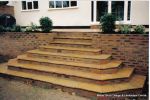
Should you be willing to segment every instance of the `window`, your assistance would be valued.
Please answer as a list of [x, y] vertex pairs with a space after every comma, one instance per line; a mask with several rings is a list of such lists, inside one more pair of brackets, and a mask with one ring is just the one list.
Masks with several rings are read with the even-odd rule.
[[124, 20], [124, 1], [112, 1], [112, 14], [116, 16], [118, 22], [119, 21]]
[[72, 7], [77, 6], [77, 1], [71, 1], [71, 5]]
[[127, 20], [130, 20], [130, 15], [131, 5], [131, 1], [128, 1], [128, 14], [127, 12], [128, 16], [127, 14]]
[[108, 1], [97, 1], [97, 19], [95, 20], [99, 21], [101, 19], [99, 18], [106, 14], [108, 13]]
[[32, 10], [40, 8], [38, 6], [38, 1], [36, 0], [25, 0], [27, 1], [22, 1], [22, 10]]
[[94, 1], [91, 1], [91, 20], [93, 23], [94, 19]]
[[62, 8], [62, 1], [56, 1], [56, 8]]
[[50, 0], [49, 3], [49, 8], [66, 8], [77, 7], [77, 1], [63, 0], [59, 1], [61, 0]]
[[69, 7], [69, 1], [63, 1], [63, 7]]

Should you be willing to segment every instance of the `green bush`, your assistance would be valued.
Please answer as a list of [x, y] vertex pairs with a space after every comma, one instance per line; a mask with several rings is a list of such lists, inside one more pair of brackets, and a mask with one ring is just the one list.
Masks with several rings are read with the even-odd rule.
[[37, 32], [38, 30], [38, 26], [32, 22], [30, 26], [26, 27], [25, 32]]
[[39, 21], [41, 26], [42, 31], [47, 33], [51, 31], [52, 29], [53, 23], [51, 19], [47, 17], [42, 17], [42, 19], [41, 17]]
[[38, 30], [38, 26], [32, 22], [31, 24], [31, 28], [33, 32], [37, 32]]
[[100, 25], [103, 27], [101, 27], [103, 32], [106, 33], [114, 32], [115, 26], [115, 20], [116, 20], [115, 16], [114, 16], [111, 14], [106, 14], [100, 18]]
[[7, 1], [0, 1], [0, 6], [6, 5], [10, 2]]
[[120, 28], [121, 33], [125, 34], [129, 34], [131, 31], [131, 25], [122, 25]]
[[25, 28], [25, 32], [32, 32], [32, 28], [30, 26]]
[[134, 29], [135, 33], [142, 34], [146, 33], [145, 32], [145, 27], [141, 25], [137, 25]]
[[5, 28], [1, 25], [0, 26], [0, 32], [5, 32]]
[[21, 26], [19, 25], [14, 25], [12, 31], [15, 32], [22, 32]]
[[13, 31], [12, 27], [6, 27], [4, 28], [5, 32], [12, 32]]

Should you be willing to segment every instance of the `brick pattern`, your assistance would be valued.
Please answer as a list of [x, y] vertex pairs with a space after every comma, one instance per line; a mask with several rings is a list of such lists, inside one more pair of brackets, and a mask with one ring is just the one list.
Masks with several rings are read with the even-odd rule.
[[148, 73], [148, 44], [149, 40], [148, 35], [134, 34], [102, 34], [98, 34], [93, 37], [94, 39], [93, 38], [94, 43], [94, 47], [98, 47], [102, 49], [104, 54], [105, 53], [112, 54], [114, 59], [121, 60], [122, 60], [125, 66], [136, 67], [136, 72], [142, 74], [147, 75]]
[[[97, 48], [97, 47], [102, 49], [104, 54], [105, 53], [108, 54], [112, 54], [113, 58], [117, 60], [122, 60], [125, 66], [136, 67], [136, 72], [140, 74], [147, 75], [148, 73], [148, 39], [149, 41], [148, 35], [134, 34], [94, 34], [91, 33], [91, 37], [93, 38], [93, 47]], [[50, 43], [57, 34], [55, 33], [48, 33], [50, 34], [42, 33], [8, 33], [2, 34], [1, 32], [0, 39], [0, 55], [6, 55], [14, 58], [15, 57], [18, 55], [23, 54], [25, 51], [35, 49], [42, 45], [49, 45]]]
[[12, 14], [10, 15], [14, 16], [14, 7], [12, 6], [0, 6], [0, 14]]
[[14, 58], [18, 55], [22, 54], [29, 50], [35, 49], [42, 45], [46, 45], [50, 44], [50, 43], [53, 39], [56, 34], [51, 34], [53, 33], [48, 34], [44, 33], [2, 33], [4, 34], [0, 33], [0, 55], [10, 56], [8, 57], [13, 58]]

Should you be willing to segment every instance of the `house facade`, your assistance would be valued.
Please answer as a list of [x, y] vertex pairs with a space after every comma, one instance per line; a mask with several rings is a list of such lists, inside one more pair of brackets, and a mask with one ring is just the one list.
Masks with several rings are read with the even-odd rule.
[[145, 1], [131, 0], [133, 1], [125, 0], [121, 0], [117, 1], [113, 0], [23, 0], [21, 1], [12, 1], [10, 4], [14, 6], [15, 16], [17, 20], [17, 24], [23, 26], [28, 26], [32, 22], [38, 25], [39, 25], [39, 19], [44, 16], [47, 16], [53, 20], [54, 27], [55, 26], [87, 26], [98, 25], [99, 23], [99, 18], [105, 14], [110, 13], [114, 14], [117, 18], [116, 20], [116, 24], [122, 23], [121, 24], [141, 25], [148, 25], [149, 23], [149, 1]]

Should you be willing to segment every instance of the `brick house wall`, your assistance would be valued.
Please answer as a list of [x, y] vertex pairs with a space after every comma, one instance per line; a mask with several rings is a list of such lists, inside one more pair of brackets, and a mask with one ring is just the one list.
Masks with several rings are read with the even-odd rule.
[[14, 7], [12, 6], [0, 6], [0, 14], [12, 14], [10, 15], [14, 16]]

